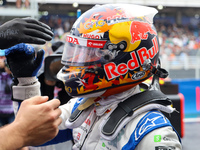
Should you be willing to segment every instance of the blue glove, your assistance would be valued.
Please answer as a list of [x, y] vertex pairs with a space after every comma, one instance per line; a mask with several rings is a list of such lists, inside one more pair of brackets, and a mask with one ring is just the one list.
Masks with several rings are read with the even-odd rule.
[[14, 77], [14, 78], [25, 77], [32, 77], [37, 76], [37, 74], [42, 65], [42, 64], [44, 57], [44, 50], [42, 50], [42, 49], [37, 52], [37, 56], [35, 56], [35, 51], [33, 46], [26, 44], [22, 43], [14, 46], [5, 50], [5, 57], [6, 55], [8, 65]]

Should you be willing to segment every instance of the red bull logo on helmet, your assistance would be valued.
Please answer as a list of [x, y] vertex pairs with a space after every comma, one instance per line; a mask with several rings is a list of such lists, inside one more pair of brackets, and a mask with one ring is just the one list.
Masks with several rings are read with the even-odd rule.
[[131, 43], [135, 43], [137, 41], [143, 40], [144, 38], [144, 40], [148, 38], [148, 33], [152, 34], [157, 35], [157, 32], [153, 30], [150, 24], [145, 22], [135, 21], [134, 20], [131, 24], [130, 30], [131, 34]]
[[[121, 63], [117, 65], [113, 62], [108, 63], [104, 65], [104, 69], [107, 77], [109, 81], [110, 80], [113, 79], [120, 76], [120, 75], [124, 75], [130, 70], [135, 70], [135, 69], [140, 67], [144, 62], [147, 59], [153, 59], [155, 57], [159, 50], [158, 47], [158, 42], [156, 37], [155, 36], [152, 40], [153, 44], [153, 47], [149, 49], [148, 49], [145, 47], [143, 47], [136, 51], [130, 52], [131, 58], [125, 65], [125, 63]], [[135, 77], [132, 77], [132, 79], [135, 79]], [[139, 65], [140, 63], [141, 65]]]

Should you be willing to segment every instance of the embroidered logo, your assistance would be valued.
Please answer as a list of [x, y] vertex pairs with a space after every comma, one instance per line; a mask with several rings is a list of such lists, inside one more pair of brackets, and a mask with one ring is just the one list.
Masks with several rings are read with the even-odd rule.
[[152, 112], [148, 114], [143, 118], [141, 119], [136, 128], [135, 135], [135, 139], [136, 141], [144, 134], [142, 133], [148, 132], [148, 130], [152, 129], [159, 125], [166, 124], [167, 122], [167, 121], [163, 115], [158, 112]]

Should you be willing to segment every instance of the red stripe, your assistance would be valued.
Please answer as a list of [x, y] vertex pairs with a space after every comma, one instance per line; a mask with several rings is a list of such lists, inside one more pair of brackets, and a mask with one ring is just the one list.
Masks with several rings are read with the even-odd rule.
[[200, 109], [200, 87], [197, 86], [196, 89], [196, 110], [199, 111]]
[[180, 135], [182, 139], [184, 136], [184, 95], [181, 93], [178, 94], [180, 98], [180, 112], [181, 126], [181, 135]]

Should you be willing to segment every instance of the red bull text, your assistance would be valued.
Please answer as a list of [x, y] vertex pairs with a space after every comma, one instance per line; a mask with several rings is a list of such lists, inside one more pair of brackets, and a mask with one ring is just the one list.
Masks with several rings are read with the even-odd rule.
[[[139, 62], [142, 65], [146, 59], [153, 59], [155, 57], [159, 50], [157, 45], [158, 41], [157, 40], [155, 36], [152, 40], [153, 43], [153, 47], [152, 48], [148, 50], [144, 47], [143, 47], [136, 51], [130, 52], [131, 58], [127, 63], [128, 64], [122, 63], [121, 63], [118, 65], [117, 65], [113, 62], [108, 63], [104, 65], [104, 69], [108, 80], [110, 80], [119, 76], [122, 75], [126, 74], [128, 71], [129, 70], [134, 70], [139, 67], [140, 67]], [[136, 56], [137, 54], [138, 58]]]

